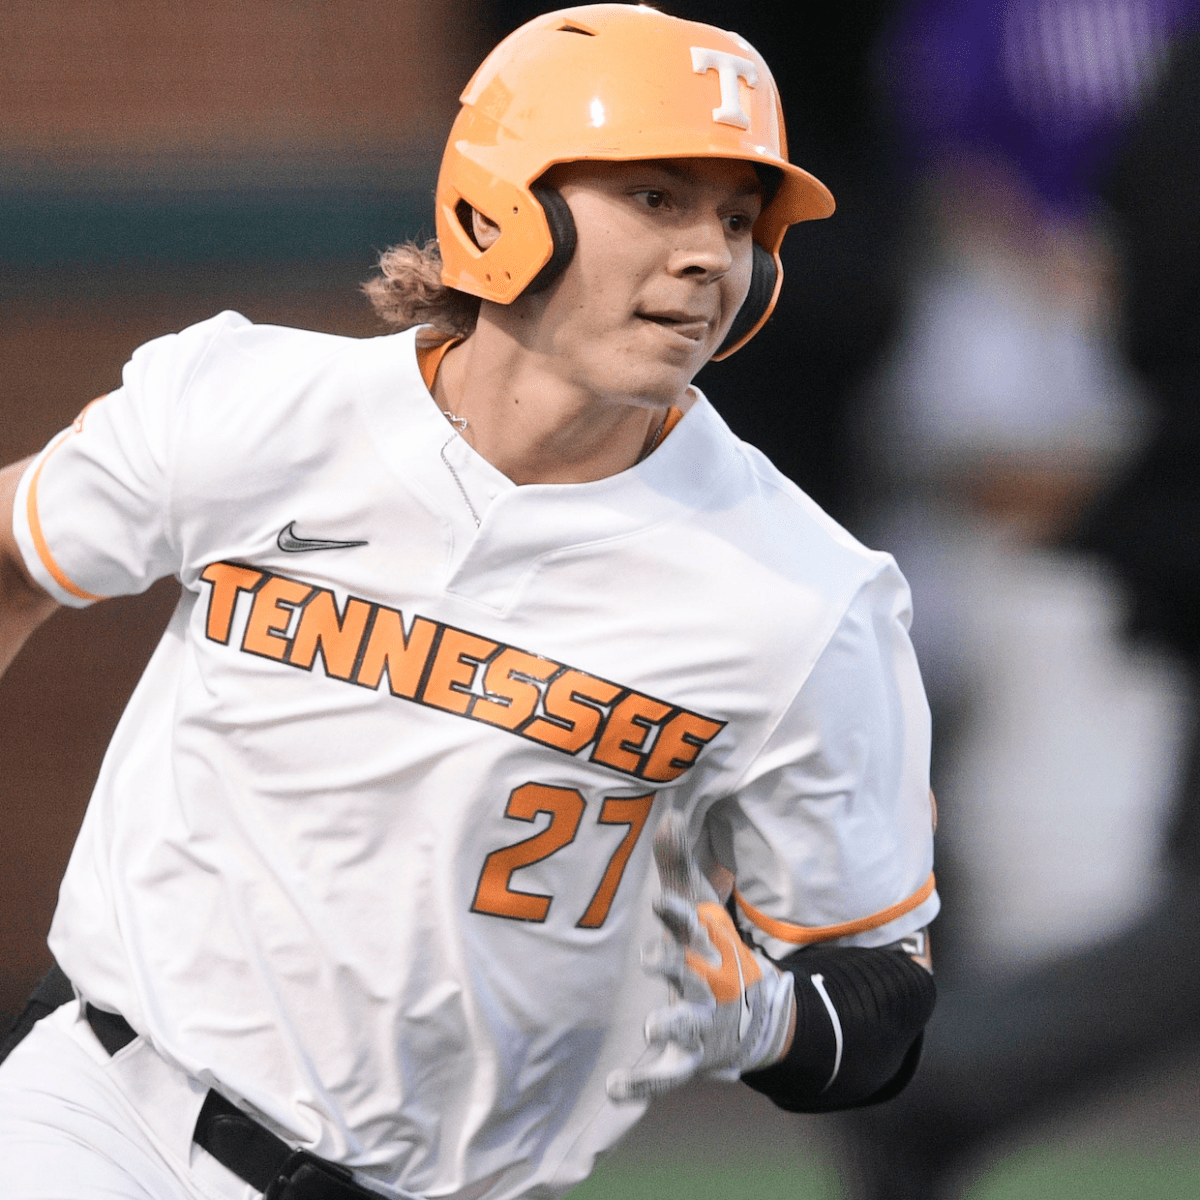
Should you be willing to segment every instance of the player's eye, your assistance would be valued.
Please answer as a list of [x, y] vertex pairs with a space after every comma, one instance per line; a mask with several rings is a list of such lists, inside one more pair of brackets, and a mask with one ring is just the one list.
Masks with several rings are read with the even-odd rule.
[[652, 209], [660, 209], [667, 201], [667, 195], [665, 191], [656, 189], [640, 189], [634, 194], [643, 204]]
[[751, 230], [753, 226], [753, 220], [748, 214], [742, 213], [735, 213], [730, 215], [726, 218], [728, 227], [731, 233], [739, 234], [747, 232]]

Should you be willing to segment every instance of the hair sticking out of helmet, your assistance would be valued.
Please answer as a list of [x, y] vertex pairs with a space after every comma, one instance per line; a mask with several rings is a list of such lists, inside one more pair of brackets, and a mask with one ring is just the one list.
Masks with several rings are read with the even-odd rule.
[[[469, 81], [443, 157], [436, 198], [436, 222], [445, 284], [485, 300], [508, 304], [526, 290], [546, 288], [570, 260], [575, 232], [565, 202], [560, 213], [536, 182], [555, 163], [589, 160], [623, 161], [698, 157], [743, 159], [754, 164], [764, 182], [764, 207], [753, 228], [754, 241], [766, 255], [755, 254], [755, 277], [749, 296], [717, 358], [733, 353], [760, 329], [776, 303], [783, 273], [778, 251], [788, 225], [832, 214], [834, 198], [820, 181], [789, 162], [781, 108], [773, 76], [757, 51], [736, 34], [666, 15], [641, 5], [595, 4], [548, 13], [519, 28], [496, 47]], [[477, 245], [459, 212], [478, 210], [498, 227], [501, 235], [486, 250]]]

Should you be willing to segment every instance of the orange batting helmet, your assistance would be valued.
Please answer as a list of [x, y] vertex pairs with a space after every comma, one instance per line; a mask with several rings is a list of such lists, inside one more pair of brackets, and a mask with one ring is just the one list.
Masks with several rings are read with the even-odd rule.
[[[733, 353], [761, 328], [775, 304], [783, 277], [778, 251], [788, 225], [832, 214], [834, 199], [820, 180], [788, 162], [782, 112], [775, 83], [763, 58], [742, 38], [714, 27], [675, 18], [639, 4], [594, 4], [545, 14], [517, 29], [491, 52], [468, 84], [443, 157], [436, 194], [436, 221], [445, 284], [500, 304], [545, 286], [567, 265], [574, 248], [574, 229], [569, 210], [560, 195], [536, 181], [557, 162], [705, 157], [742, 159], [777, 172], [780, 183], [754, 224], [755, 264], [750, 293], [716, 358]], [[496, 223], [501, 234], [489, 248], [481, 250], [469, 233], [471, 207]]]

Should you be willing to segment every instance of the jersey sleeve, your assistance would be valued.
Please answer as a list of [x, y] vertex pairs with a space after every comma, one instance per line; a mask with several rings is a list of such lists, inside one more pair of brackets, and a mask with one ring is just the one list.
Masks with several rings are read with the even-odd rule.
[[910, 612], [907, 584], [891, 562], [858, 592], [798, 693], [733, 795], [717, 804], [709, 814], [709, 836], [715, 858], [734, 872], [738, 918], [753, 940], [776, 958], [816, 942], [868, 946], [885, 945], [927, 924], [939, 910], [932, 869], [933, 814], [929, 781], [930, 715], [908, 631]]
[[70, 427], [58, 434], [31, 463], [18, 486], [13, 516], [14, 534], [30, 573], [59, 603], [81, 608], [105, 597], [142, 592], [158, 579], [176, 573], [180, 567], [172, 536], [171, 485], [176, 446], [177, 413], [200, 362], [223, 329], [249, 323], [237, 313], [223, 313], [210, 320], [141, 346], [124, 369], [121, 388], [89, 404]]

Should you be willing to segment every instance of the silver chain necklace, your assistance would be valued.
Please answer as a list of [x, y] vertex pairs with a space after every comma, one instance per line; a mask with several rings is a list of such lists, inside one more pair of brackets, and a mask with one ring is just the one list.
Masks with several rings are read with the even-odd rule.
[[[448, 458], [445, 452], [448, 446], [453, 442], [456, 435], [452, 435], [442, 447], [440, 451], [440, 456], [453, 478], [473, 519], [476, 528], [480, 527], [481, 520], [457, 472]], [[448, 412], [447, 415], [456, 426], [458, 421], [462, 421], [462, 428], [466, 428], [466, 420], [462, 418], [454, 418]]]
[[638, 458], [637, 462], [641, 462], [655, 450], [663, 436], [667, 421], [670, 415], [670, 409], [668, 409], [657, 429], [650, 443]]

